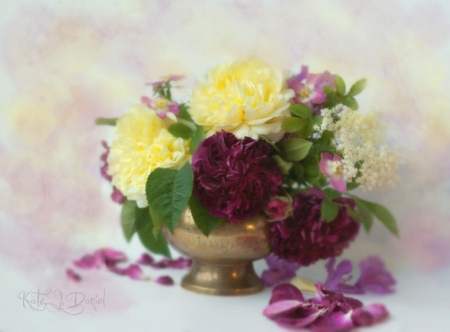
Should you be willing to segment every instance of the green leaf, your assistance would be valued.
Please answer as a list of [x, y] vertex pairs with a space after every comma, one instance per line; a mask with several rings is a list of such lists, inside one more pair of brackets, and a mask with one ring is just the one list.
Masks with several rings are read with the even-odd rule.
[[347, 191], [350, 191], [355, 189], [359, 187], [359, 184], [355, 182], [351, 182], [347, 184]]
[[276, 163], [278, 167], [282, 174], [288, 174], [289, 172], [289, 171], [293, 165], [293, 163], [284, 161], [281, 157], [277, 155], [273, 155], [272, 158]]
[[161, 229], [164, 223], [164, 221], [155, 213], [151, 207], [150, 205], [149, 207], [149, 211], [153, 224], [153, 234], [155, 238], [158, 238]]
[[301, 129], [297, 131], [297, 134], [298, 138], [302, 138], [303, 139], [309, 137], [313, 132], [313, 123], [311, 119], [302, 119], [307, 121], [306, 124], [307, 125], [301, 128]]
[[391, 233], [397, 237], [399, 237], [399, 233], [396, 221], [393, 216], [387, 208], [379, 204], [371, 202], [358, 198], [357, 201], [371, 212]]
[[286, 118], [282, 123], [282, 129], [289, 133], [293, 133], [301, 130], [308, 125], [308, 124], [311, 120], [309, 119], [293, 117], [289, 117], [291, 118]]
[[160, 254], [165, 256], [171, 258], [170, 250], [169, 250], [167, 242], [162, 235], [155, 237], [153, 233], [153, 222], [150, 215], [149, 209], [147, 208], [139, 209], [141, 208], [136, 208], [136, 227], [138, 235], [143, 245], [150, 251], [156, 254]]
[[336, 91], [338, 95], [343, 96], [345, 95], [346, 88], [344, 80], [338, 75], [336, 75], [335, 80]]
[[322, 202], [321, 209], [321, 216], [322, 220], [326, 222], [330, 222], [334, 220], [337, 216], [339, 211], [339, 209], [338, 205], [330, 200], [327, 199]]
[[196, 150], [199, 144], [204, 140], [205, 134], [204, 128], [201, 126], [197, 126], [197, 128], [193, 135], [191, 139], [190, 146], [190, 153], [193, 154]]
[[299, 163], [293, 163], [292, 171], [292, 175], [293, 175], [295, 180], [301, 182], [303, 176], [305, 172], [303, 165]]
[[193, 182], [193, 174], [191, 166], [188, 161], [179, 171], [168, 169], [158, 168], [149, 174], [146, 185], [146, 196], [153, 213], [157, 215], [163, 221], [165, 226], [173, 233], [175, 227], [182, 213], [186, 207], [192, 192]]
[[315, 116], [313, 119], [313, 123], [317, 125], [321, 125], [323, 118], [320, 116]]
[[278, 147], [280, 148], [281, 152], [281, 156], [284, 160], [289, 161], [299, 161], [305, 158], [309, 151], [312, 145], [312, 142], [305, 140], [297, 138], [293, 138], [288, 140], [278, 143]]
[[179, 113], [177, 117], [184, 120], [188, 121], [193, 122], [192, 118], [187, 109], [188, 109], [187, 105], [185, 104], [180, 104], [179, 107]]
[[266, 136], [264, 135], [259, 136], [264, 140], [270, 145], [278, 152], [280, 152], [280, 150], [276, 144], [276, 143]]
[[116, 126], [118, 119], [116, 118], [100, 118], [102, 117], [95, 119], [95, 124], [98, 125], [103, 125]]
[[329, 199], [332, 200], [340, 197], [343, 195], [340, 192], [331, 188], [325, 188], [323, 191], [324, 195]]
[[327, 144], [322, 143], [318, 143], [314, 145], [314, 146], [316, 153], [327, 152], [334, 152], [336, 150], [335, 147]]
[[188, 126], [182, 123], [176, 123], [169, 126], [168, 130], [172, 135], [176, 137], [180, 137], [184, 139], [188, 139], [192, 137], [194, 133], [194, 131]]
[[354, 97], [349, 96], [345, 96], [347, 97], [342, 98], [341, 103], [354, 110], [358, 110], [359, 106], [357, 102]]
[[191, 196], [190, 201], [189, 199], [189, 204], [194, 221], [197, 226], [202, 232], [207, 238], [211, 232], [217, 227], [224, 218], [218, 218], [210, 215], [203, 207], [200, 202], [195, 196]]
[[367, 233], [369, 233], [372, 227], [373, 223], [373, 215], [369, 209], [368, 209], [361, 203], [359, 199], [355, 199], [356, 205], [356, 209], [360, 215], [361, 218], [360, 223], [361, 221], [366, 232]]
[[336, 95], [336, 91], [330, 86], [324, 86], [323, 88], [323, 92], [326, 94], [328, 102], [329, 101], [331, 101], [335, 99]]
[[130, 242], [131, 239], [136, 232], [135, 219], [135, 211], [137, 208], [136, 202], [132, 200], [128, 200], [126, 199], [123, 204], [122, 206], [121, 215], [121, 225], [123, 233], [127, 242]]
[[293, 104], [295, 105], [291, 105], [290, 110], [292, 113], [298, 116], [305, 118], [310, 118], [312, 117], [312, 113], [310, 108], [306, 105], [302, 104]]
[[361, 93], [364, 89], [366, 85], [367, 81], [366, 79], [360, 79], [352, 85], [348, 94], [348, 96], [354, 97], [355, 96]]

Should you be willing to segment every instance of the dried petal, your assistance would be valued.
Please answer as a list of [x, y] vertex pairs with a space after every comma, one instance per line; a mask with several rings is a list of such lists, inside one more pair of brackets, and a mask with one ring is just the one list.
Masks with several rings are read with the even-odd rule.
[[77, 282], [81, 281], [81, 276], [72, 270], [73, 269], [68, 268], [66, 271], [66, 276], [70, 279]]
[[296, 276], [296, 272], [300, 267], [297, 263], [290, 263], [286, 260], [280, 259], [272, 255], [268, 255], [265, 259], [269, 267], [269, 269], [263, 271], [262, 276], [263, 283], [267, 286], [272, 286], [281, 282], [287, 281], [287, 280], [291, 279]]
[[170, 286], [168, 285], [173, 285], [174, 283], [173, 279], [169, 276], [161, 276], [155, 279], [156, 284], [157, 283], [163, 285]]
[[396, 284], [396, 280], [393, 278], [392, 274], [388, 272], [385, 268], [384, 262], [380, 258], [374, 257], [368, 257], [368, 258], [360, 262], [361, 275], [355, 285], [358, 288], [363, 289], [361, 290], [381, 294], [388, 294], [394, 292], [393, 286]]
[[147, 265], [151, 266], [153, 264], [154, 260], [152, 256], [147, 253], [143, 253], [137, 262], [138, 264]]

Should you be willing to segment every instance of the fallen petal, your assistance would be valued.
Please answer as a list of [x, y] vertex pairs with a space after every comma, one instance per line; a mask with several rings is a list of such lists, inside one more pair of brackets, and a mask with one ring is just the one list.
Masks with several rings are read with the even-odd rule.
[[351, 318], [352, 312], [346, 314], [342, 312], [337, 312], [329, 315], [325, 315], [321, 317], [314, 321], [311, 327], [312, 331], [317, 332], [343, 332], [350, 331], [355, 327]]
[[300, 307], [301, 307], [304, 302], [303, 302], [296, 300], [282, 300], [280, 301], [274, 302], [264, 309], [263, 313], [266, 317], [272, 318], [280, 314], [295, 308]]
[[290, 284], [284, 283], [286, 284], [280, 284], [276, 286], [272, 289], [272, 295], [270, 300], [269, 303], [270, 304], [283, 300], [296, 300], [301, 302], [305, 301], [303, 296], [300, 290], [294, 286]]
[[386, 270], [384, 262], [378, 257], [368, 257], [368, 258], [360, 262], [361, 275], [355, 285], [359, 288], [363, 290], [379, 294], [387, 294], [392, 293], [395, 291], [393, 288], [396, 282], [391, 273]]
[[384, 305], [375, 303], [375, 304], [368, 305], [361, 308], [358, 308], [354, 310], [351, 317], [356, 327], [357, 326], [367, 326], [372, 325], [379, 322], [388, 317], [389, 313]]
[[109, 267], [118, 263], [126, 261], [127, 259], [126, 255], [122, 252], [111, 248], [104, 248], [97, 250], [94, 254], [94, 255], [98, 255], [103, 258], [105, 264]]
[[99, 268], [103, 266], [104, 264], [104, 259], [98, 255], [94, 255], [88, 254], [83, 256], [80, 260], [77, 260], [73, 261], [73, 264], [78, 267], [82, 269], [88, 269]]
[[137, 262], [138, 264], [147, 265], [151, 266], [153, 264], [154, 260], [152, 256], [147, 253], [143, 253]]
[[126, 270], [126, 275], [132, 279], [135, 280], [148, 280], [141, 268], [138, 265], [134, 264], [130, 264]]
[[77, 282], [81, 281], [81, 276], [72, 270], [73, 269], [68, 268], [66, 271], [66, 276], [70, 279]]
[[178, 269], [188, 268], [192, 266], [192, 259], [181, 257], [177, 258], [179, 259], [173, 260], [168, 260], [166, 261], [167, 267], [171, 268]]
[[161, 276], [155, 279], [156, 284], [157, 283], [163, 285], [170, 286], [168, 285], [173, 285], [174, 283], [173, 279], [169, 276]]

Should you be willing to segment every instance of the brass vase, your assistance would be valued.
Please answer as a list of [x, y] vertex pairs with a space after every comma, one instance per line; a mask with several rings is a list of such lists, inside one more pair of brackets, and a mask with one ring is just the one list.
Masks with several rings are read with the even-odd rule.
[[260, 292], [264, 287], [262, 281], [255, 273], [252, 262], [267, 256], [270, 252], [271, 235], [269, 230], [270, 225], [265, 216], [261, 214], [237, 223], [224, 221], [206, 237], [195, 224], [190, 210], [186, 209], [182, 215], [175, 229], [173, 234], [166, 228], [161, 229], [168, 242], [179, 252], [192, 258], [193, 262], [191, 270], [182, 280], [182, 288], [199, 293], [214, 295], [246, 295]]

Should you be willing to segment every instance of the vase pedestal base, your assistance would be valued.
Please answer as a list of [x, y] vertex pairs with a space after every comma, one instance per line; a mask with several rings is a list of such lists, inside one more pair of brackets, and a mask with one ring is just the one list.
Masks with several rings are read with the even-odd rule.
[[263, 290], [264, 286], [261, 280], [256, 274], [252, 262], [228, 264], [197, 260], [194, 259], [192, 267], [190, 271], [182, 280], [182, 287], [193, 292], [211, 295], [222, 295], [227, 296], [248, 295], [257, 293]]

